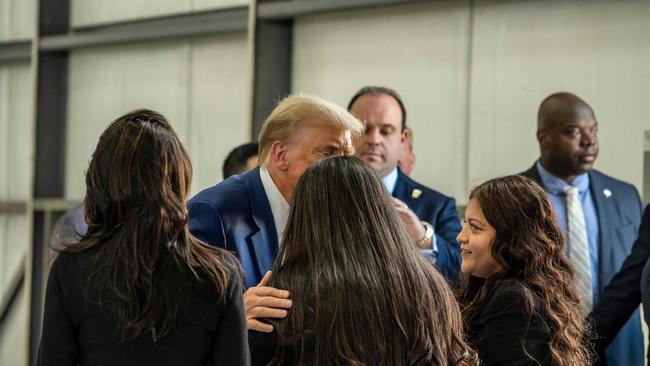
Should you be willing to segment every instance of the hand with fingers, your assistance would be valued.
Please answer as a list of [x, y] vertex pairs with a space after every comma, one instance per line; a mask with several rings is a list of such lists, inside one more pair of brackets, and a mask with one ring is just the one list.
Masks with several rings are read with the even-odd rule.
[[262, 318], [283, 318], [287, 316], [287, 312], [293, 304], [289, 298], [290, 295], [288, 291], [266, 286], [271, 276], [271, 272], [268, 271], [257, 286], [249, 288], [244, 295], [244, 302], [247, 327], [250, 330], [255, 330], [260, 332], [269, 333], [273, 331], [273, 326], [258, 320]]
[[[421, 239], [425, 234], [426, 230], [415, 213], [402, 201], [396, 198], [392, 197], [395, 206], [398, 213], [398, 215], [404, 224], [408, 235], [413, 241], [417, 241]], [[424, 249], [428, 248], [429, 243], [424, 243]]]

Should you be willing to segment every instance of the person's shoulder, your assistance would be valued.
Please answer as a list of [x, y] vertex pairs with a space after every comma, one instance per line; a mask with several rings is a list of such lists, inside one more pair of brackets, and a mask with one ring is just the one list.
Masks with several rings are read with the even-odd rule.
[[424, 198], [431, 199], [437, 202], [441, 202], [451, 200], [453, 200], [453, 198], [433, 189], [422, 184], [400, 171], [399, 174], [399, 179], [402, 179], [404, 183], [408, 188], [408, 191], [411, 192], [416, 189], [420, 191], [419, 195]]
[[50, 276], [59, 276], [69, 268], [77, 263], [78, 263], [78, 253], [73, 253], [64, 251], [60, 251], [56, 256], [50, 267]]
[[221, 261], [224, 267], [228, 283], [233, 284], [241, 283], [243, 276], [242, 268], [240, 263], [236, 257], [231, 252], [218, 248], [214, 249], [219, 251], [221, 255]]
[[246, 183], [253, 179], [256, 172], [251, 171], [241, 174], [232, 176], [221, 182], [213, 186], [207, 188], [201, 191], [189, 200], [189, 204], [192, 205], [196, 203], [205, 203], [217, 207], [240, 207], [249, 201], [241, 198], [248, 196], [249, 184]]
[[89, 248], [78, 251], [73, 248], [69, 249], [65, 249], [59, 252], [57, 256], [52, 265], [52, 267], [62, 267], [66, 268], [70, 267], [77, 266], [86, 262], [98, 251], [98, 246], [94, 246]]
[[[235, 296], [242, 296], [244, 291], [243, 282], [243, 273], [238, 261], [232, 253], [219, 248], [211, 248], [218, 259], [211, 263], [212, 268], [197, 268], [200, 280], [198, 282], [199, 295], [204, 302], [213, 306], [222, 307], [230, 303]], [[208, 271], [222, 273], [225, 286], [221, 291], [207, 272]]]
[[523, 297], [527, 290], [525, 286], [521, 282], [514, 280], [502, 280], [494, 287], [493, 292], [494, 296], [511, 298], [518, 297]]
[[632, 217], [635, 221], [639, 219], [642, 211], [642, 205], [638, 191], [634, 185], [612, 177], [597, 170], [590, 171], [590, 183], [592, 194], [595, 194], [594, 199], [598, 197], [602, 198], [609, 199], [616, 205], [626, 212], [632, 212], [635, 214]]
[[494, 285], [486, 297], [485, 306], [486, 309], [490, 309], [494, 311], [501, 311], [513, 308], [521, 309], [528, 300], [529, 296], [529, 292], [524, 285], [517, 281], [511, 280], [499, 281]]
[[74, 248], [69, 250], [67, 249], [60, 251], [52, 263], [50, 270], [50, 276], [66, 283], [75, 283], [86, 277], [87, 272], [92, 266], [91, 262], [94, 256], [99, 250], [97, 246], [79, 251], [75, 250]]
[[590, 172], [590, 179], [600, 181], [604, 185], [612, 187], [622, 191], [631, 192], [637, 192], [636, 187], [629, 183], [618, 179], [604, 173], [595, 169]]
[[539, 172], [538, 172], [536, 167], [536, 163], [535, 162], [532, 166], [527, 169], [516, 174], [515, 175], [523, 176], [534, 180], [538, 180], [539, 178]]

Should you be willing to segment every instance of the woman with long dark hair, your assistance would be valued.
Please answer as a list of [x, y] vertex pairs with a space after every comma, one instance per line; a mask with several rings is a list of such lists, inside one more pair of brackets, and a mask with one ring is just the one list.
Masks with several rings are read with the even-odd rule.
[[88, 230], [79, 243], [67, 247], [54, 262], [47, 285], [44, 318], [38, 365], [245, 365], [249, 363], [245, 321], [243, 313], [241, 276], [239, 266], [232, 255], [202, 243], [188, 232], [186, 203], [192, 172], [190, 161], [176, 134], [162, 115], [148, 110], [138, 110], [115, 119], [101, 136], [86, 173], [85, 211]]
[[467, 323], [469, 339], [477, 349], [482, 365], [560, 365], [573, 366], [590, 364], [590, 352], [583, 344], [587, 328], [574, 284], [574, 272], [565, 254], [564, 241], [551, 205], [544, 190], [528, 178], [517, 176], [508, 176], [488, 181], [476, 187], [471, 193], [465, 216], [465, 224], [457, 239], [461, 246], [462, 264], [461, 268], [465, 275], [460, 297], [463, 313]]
[[452, 292], [436, 269], [424, 259], [408, 236], [382, 183], [371, 167], [354, 157], [336, 157], [317, 162], [301, 177], [293, 196], [288, 222], [270, 281], [272, 287], [289, 290], [293, 305], [285, 319], [273, 320], [274, 333], [249, 332], [253, 365], [396, 365], [473, 365], [476, 356], [463, 339], [461, 314]]

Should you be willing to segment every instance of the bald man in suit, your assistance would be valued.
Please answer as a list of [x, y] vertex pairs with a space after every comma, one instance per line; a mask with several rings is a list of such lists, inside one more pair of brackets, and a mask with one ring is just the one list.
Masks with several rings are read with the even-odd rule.
[[[574, 262], [579, 290], [583, 297], [582, 302], [586, 313], [593, 309], [592, 317], [597, 335], [598, 363], [612, 365], [643, 365], [643, 343], [638, 305], [632, 307], [619, 322], [618, 327], [612, 325], [610, 319], [618, 316], [617, 311], [609, 307], [611, 291], [606, 291], [605, 287], [619, 270], [630, 252], [640, 224], [642, 206], [638, 192], [634, 186], [611, 177], [593, 168], [599, 151], [597, 132], [598, 124], [594, 111], [586, 102], [574, 94], [562, 92], [550, 95], [542, 102], [539, 109], [537, 138], [540, 146], [540, 158], [524, 175], [536, 181], [546, 189], [562, 229], [568, 239], [567, 244], [570, 259], [580, 243], [584, 244], [589, 263], [584, 266]], [[580, 212], [574, 212], [577, 206]]]

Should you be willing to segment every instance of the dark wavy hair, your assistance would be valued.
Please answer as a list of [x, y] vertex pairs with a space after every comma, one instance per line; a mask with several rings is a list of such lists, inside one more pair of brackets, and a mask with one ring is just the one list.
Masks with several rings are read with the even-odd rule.
[[113, 121], [103, 133], [92, 156], [86, 175], [85, 215], [89, 228], [79, 244], [67, 246], [65, 251], [78, 252], [91, 249], [95, 251], [86, 267], [89, 271], [87, 279], [89, 301], [97, 302], [117, 323], [117, 335], [120, 341], [132, 340], [145, 332], [152, 330], [161, 338], [175, 328], [176, 321], [182, 314], [194, 282], [192, 278], [208, 278], [224, 297], [228, 283], [228, 271], [238, 268], [235, 258], [225, 252], [208, 246], [192, 236], [188, 231], [186, 202], [192, 175], [191, 163], [184, 148], [165, 117], [154, 111], [140, 109], [122, 116]]
[[335, 365], [471, 365], [477, 363], [476, 354], [464, 340], [460, 310], [452, 292], [438, 271], [423, 258], [409, 238], [382, 183], [372, 168], [355, 157], [334, 157], [317, 162], [301, 177], [294, 193], [287, 226], [270, 282], [271, 286], [288, 290], [291, 294], [293, 305], [286, 319], [271, 321], [277, 332], [278, 346], [271, 365], [288, 364]]
[[[491, 246], [492, 257], [500, 264], [503, 270], [484, 280], [470, 275], [465, 276], [460, 293], [460, 299], [465, 317], [470, 318], [483, 303], [488, 292], [493, 288], [506, 281], [514, 281], [522, 287], [528, 309], [528, 314], [531, 318], [535, 310], [546, 320], [551, 332], [549, 347], [553, 365], [586, 365], [591, 363], [591, 353], [585, 341], [590, 331], [579, 305], [579, 298], [574, 283], [574, 271], [565, 253], [565, 242], [552, 207], [544, 190], [537, 184], [528, 178], [520, 176], [507, 176], [490, 180], [473, 189], [469, 198], [477, 200], [487, 221], [496, 230], [496, 237]], [[535, 309], [535, 304], [541, 305], [541, 309]]]

